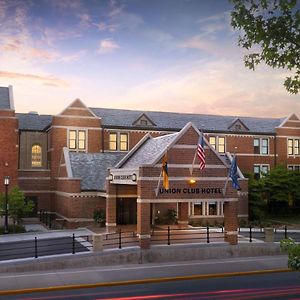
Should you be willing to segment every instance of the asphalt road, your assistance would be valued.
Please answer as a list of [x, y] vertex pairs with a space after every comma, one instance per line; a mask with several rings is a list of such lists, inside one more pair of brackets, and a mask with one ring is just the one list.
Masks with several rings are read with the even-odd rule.
[[123, 299], [129, 300], [134, 299], [136, 300], [143, 299], [217, 299], [221, 300], [250, 299], [299, 299], [300, 295], [300, 277], [299, 272], [288, 272], [286, 273], [276, 273], [256, 275], [249, 275], [228, 277], [216, 278], [170, 281], [164, 282], [137, 284], [132, 284], [113, 286], [107, 286], [95, 288], [74, 289], [51, 292], [23, 294], [23, 295], [2, 296], [0, 299], [29, 299], [33, 300], [48, 299], [70, 299], [74, 300], [81, 299]]
[[[0, 261], [16, 259], [24, 258], [35, 257], [36, 250], [35, 245], [35, 240], [34, 239], [30, 240], [13, 242], [0, 243]], [[37, 253], [38, 257], [42, 256], [72, 253], [73, 249], [73, 242], [72, 237], [62, 237], [58, 238], [37, 239]], [[76, 252], [90, 251], [89, 250], [75, 239], [74, 247]]]

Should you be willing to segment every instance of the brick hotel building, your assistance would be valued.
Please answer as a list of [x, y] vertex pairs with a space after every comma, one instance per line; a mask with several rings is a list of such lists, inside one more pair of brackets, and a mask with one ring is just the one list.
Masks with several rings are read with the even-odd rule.
[[[12, 86], [0, 88], [0, 179], [10, 175], [11, 181], [10, 186], [18, 185], [25, 194], [27, 198], [33, 200], [36, 206], [35, 211], [41, 210], [55, 213], [57, 220], [69, 228], [87, 225], [93, 221], [93, 213], [95, 209], [106, 209], [106, 222], [107, 230], [113, 229], [119, 224], [137, 224], [137, 230], [142, 242], [148, 247], [150, 226], [159, 215], [164, 215], [169, 207], [173, 208], [177, 211], [179, 224], [184, 226], [193, 219], [208, 222], [224, 221], [229, 240], [236, 241], [237, 220], [248, 217], [247, 179], [242, 174], [253, 173], [257, 178], [278, 164], [290, 169], [299, 171], [300, 163], [300, 121], [295, 114], [282, 118], [261, 118], [128, 110], [87, 107], [82, 101], [77, 99], [57, 115], [40, 115], [36, 112], [22, 113], [15, 113]], [[196, 163], [191, 175], [192, 163], [200, 133], [199, 129], [204, 132], [205, 138], [206, 169], [200, 171]], [[229, 183], [223, 192], [234, 151], [236, 153], [241, 191], [234, 190]], [[167, 151], [168, 155], [170, 190], [164, 191], [160, 177], [162, 158]], [[0, 192], [4, 191], [4, 186], [0, 184]], [[190, 183], [192, 176], [196, 182]]]

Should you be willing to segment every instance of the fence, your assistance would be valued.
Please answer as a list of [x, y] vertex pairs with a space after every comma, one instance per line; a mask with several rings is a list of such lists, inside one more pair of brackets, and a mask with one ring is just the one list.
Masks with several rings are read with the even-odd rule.
[[[239, 235], [240, 235], [249, 239], [249, 242], [253, 242], [254, 239], [261, 240], [265, 240], [266, 238], [265, 232], [264, 228], [260, 227], [256, 227], [250, 226], [247, 228], [239, 228]], [[297, 242], [300, 242], [300, 231], [296, 231], [292, 229], [288, 229], [288, 227], [284, 225], [283, 229], [274, 228], [274, 242], [278, 242], [283, 239], [291, 238]]]
[[106, 248], [114, 248], [116, 247], [120, 249], [125, 246], [134, 246], [138, 245], [138, 238], [136, 232], [132, 231], [127, 231], [122, 232], [120, 229], [118, 232], [105, 234], [105, 236], [103, 239], [103, 247]]
[[212, 241], [214, 242], [219, 240], [224, 241], [224, 235], [223, 228], [219, 229], [213, 228], [213, 229], [207, 226], [206, 229], [200, 229], [196, 228], [194, 229], [190, 228], [186, 229], [171, 229], [168, 225], [168, 228], [166, 229], [153, 230], [151, 236], [151, 242], [159, 244], [165, 244], [169, 245], [178, 243], [187, 242], [200, 242], [209, 243]]

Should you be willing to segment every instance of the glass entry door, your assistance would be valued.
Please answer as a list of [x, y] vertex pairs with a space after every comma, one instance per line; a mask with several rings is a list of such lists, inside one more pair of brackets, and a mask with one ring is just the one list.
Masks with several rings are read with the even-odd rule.
[[119, 225], [136, 224], [137, 222], [137, 207], [136, 198], [118, 198], [117, 201], [117, 224]]

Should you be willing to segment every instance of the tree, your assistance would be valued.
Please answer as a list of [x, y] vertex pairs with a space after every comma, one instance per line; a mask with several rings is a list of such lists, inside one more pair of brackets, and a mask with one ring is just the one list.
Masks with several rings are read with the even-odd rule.
[[[14, 226], [19, 221], [22, 216], [33, 211], [34, 205], [35, 204], [31, 201], [26, 202], [25, 199], [24, 193], [18, 188], [20, 187], [13, 187], [11, 191], [8, 194], [8, 216], [12, 218]], [[0, 198], [0, 207], [4, 207], [5, 203], [5, 196], [2, 194]], [[5, 213], [5, 210], [1, 210], [0, 212], [3, 217]]]
[[[276, 68], [283, 68], [291, 71], [292, 76], [285, 78], [284, 85], [288, 92], [296, 94], [300, 91], [300, 11], [296, 0], [230, 0], [234, 6], [231, 16], [231, 24], [235, 30], [242, 30], [238, 40], [238, 45], [252, 52], [244, 57], [245, 66], [253, 70], [259, 63], [264, 62], [269, 66]], [[258, 46], [260, 48], [258, 52], [254, 46]]]

